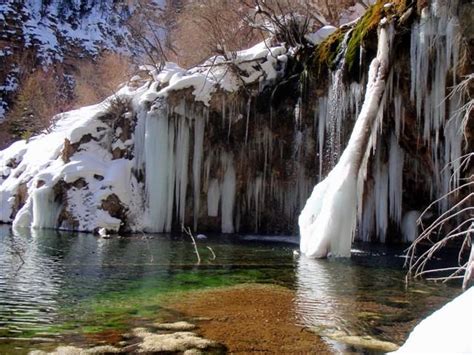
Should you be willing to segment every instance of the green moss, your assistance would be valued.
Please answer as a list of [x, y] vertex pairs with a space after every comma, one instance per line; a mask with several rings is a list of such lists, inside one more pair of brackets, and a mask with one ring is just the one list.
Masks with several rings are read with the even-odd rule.
[[[357, 23], [352, 32], [351, 37], [348, 42], [346, 54], [345, 58], [349, 71], [352, 70], [353, 66], [360, 54], [360, 48], [368, 36], [375, 31], [376, 31], [379, 24], [383, 17], [387, 17], [400, 16], [407, 7], [406, 0], [397, 0], [393, 1], [385, 0], [380, 0], [371, 6]], [[385, 8], [384, 5], [388, 3], [392, 3], [392, 6]]]
[[351, 34], [351, 38], [349, 39], [346, 54], [346, 62], [349, 70], [351, 70], [353, 66], [355, 61], [359, 56], [360, 51], [360, 47], [363, 43], [367, 35], [372, 31], [376, 30], [380, 21], [383, 17], [384, 5], [385, 1], [379, 1], [369, 8], [364, 15], [358, 22], [354, 28]]
[[313, 61], [313, 66], [318, 74], [320, 74], [322, 68], [331, 68], [339, 50], [344, 38], [344, 36], [348, 29], [338, 29], [317, 47], [314, 54]]

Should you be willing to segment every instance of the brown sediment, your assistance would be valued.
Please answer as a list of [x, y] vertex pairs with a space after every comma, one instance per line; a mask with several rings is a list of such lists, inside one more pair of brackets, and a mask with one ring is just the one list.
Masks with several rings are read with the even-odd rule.
[[209, 290], [191, 293], [184, 297], [170, 299], [170, 307], [175, 309], [200, 327], [198, 332], [207, 339], [226, 345], [230, 353], [267, 353], [290, 354], [306, 353], [319, 354], [331, 354], [329, 347], [320, 337], [306, 329], [295, 325], [295, 313], [293, 304], [294, 292], [282, 287], [266, 285], [256, 285], [252, 284], [226, 288]]

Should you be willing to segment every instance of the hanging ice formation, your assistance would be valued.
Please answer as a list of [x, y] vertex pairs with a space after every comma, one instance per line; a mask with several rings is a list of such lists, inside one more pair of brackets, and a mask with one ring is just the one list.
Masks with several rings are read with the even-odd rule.
[[380, 28], [377, 56], [370, 65], [368, 80], [364, 102], [348, 143], [339, 161], [326, 178], [316, 185], [299, 217], [300, 237], [300, 249], [306, 256], [319, 258], [328, 256], [330, 253], [334, 256], [350, 256], [352, 237], [356, 226], [357, 204], [357, 194], [359, 174], [365, 152], [368, 148], [371, 129], [376, 118], [380, 102], [385, 89], [385, 81], [388, 68], [389, 50], [389, 39], [385, 27]]
[[[386, 84], [370, 139], [357, 179], [358, 191], [357, 208], [353, 202], [354, 191], [341, 198], [334, 190], [351, 189], [347, 186], [353, 186], [354, 173], [349, 180], [343, 169], [346, 151], [351, 151], [356, 125], [345, 150], [337, 165], [324, 180], [323, 161], [337, 157], [341, 134], [339, 122], [359, 111], [357, 104], [362, 92], [360, 86], [343, 84], [338, 80], [342, 66], [332, 73], [328, 96], [318, 98], [316, 111], [319, 163], [319, 174], [322, 180], [315, 188], [299, 218], [302, 251], [309, 256], [323, 257], [330, 253], [341, 256], [349, 256], [351, 237], [366, 241], [375, 240], [385, 242], [389, 228], [397, 227], [403, 236], [401, 240], [408, 242], [417, 236], [416, 216], [420, 213], [410, 209], [423, 207], [409, 195], [410, 201], [404, 202], [404, 181], [408, 169], [415, 178], [422, 191], [431, 185], [428, 198], [446, 193], [450, 187], [457, 186], [459, 178], [459, 158], [462, 154], [461, 115], [458, 111], [463, 99], [457, 95], [449, 95], [448, 87], [455, 84], [460, 51], [460, 28], [456, 15], [459, 5], [458, 1], [441, 1], [434, 1], [422, 11], [421, 18], [412, 24], [410, 57], [411, 89], [406, 90], [403, 81], [403, 69], [399, 66], [388, 73]], [[403, 147], [418, 142], [428, 147], [430, 154], [426, 157], [416, 152], [407, 153]], [[408, 103], [411, 98], [417, 122], [409, 121], [411, 107]], [[393, 27], [387, 27], [389, 42], [393, 42]], [[340, 47], [344, 50], [350, 31], [348, 31]], [[346, 201], [345, 208], [334, 208], [340, 201]], [[370, 91], [366, 90], [364, 106]], [[405, 132], [408, 123], [412, 132]], [[357, 210], [357, 224], [353, 217]], [[408, 211], [403, 214], [404, 206]], [[332, 102], [333, 109], [328, 109]]]
[[[294, 233], [301, 210], [302, 249], [309, 255], [323, 256], [330, 252], [337, 255], [348, 255], [352, 233], [357, 225], [355, 237], [359, 239], [385, 241], [390, 231], [403, 229], [406, 241], [416, 235], [411, 211], [422, 210], [403, 190], [430, 186], [433, 197], [448, 190], [460, 177], [456, 160], [462, 153], [459, 109], [464, 99], [456, 94], [444, 100], [456, 79], [455, 71], [461, 51], [459, 40], [460, 27], [456, 15], [458, 1], [432, 1], [411, 27], [411, 52], [397, 57], [386, 76], [374, 69], [381, 56], [373, 64], [370, 79], [363, 73], [356, 79], [347, 72], [344, 55], [354, 30], [341, 29], [345, 36], [340, 43], [336, 70], [329, 71], [327, 87], [317, 80], [297, 81], [295, 73], [304, 55], [294, 55], [299, 50], [267, 40], [247, 50], [236, 52], [231, 60], [219, 55], [188, 71], [168, 62], [160, 73], [146, 67], [154, 79], [137, 78], [103, 103], [60, 115], [49, 132], [14, 144], [0, 153], [0, 222], [13, 223], [14, 227], [55, 228], [90, 231], [97, 229], [158, 232], [177, 230], [183, 223], [199, 231]], [[392, 25], [392, 12], [379, 40], [390, 41], [395, 34]], [[366, 51], [360, 51], [359, 67], [364, 69]], [[317, 46], [323, 45], [323, 38], [335, 31], [317, 35]], [[382, 97], [379, 85], [372, 78], [385, 81]], [[315, 96], [308, 95], [301, 87], [310, 87]], [[379, 57], [387, 45], [379, 43]], [[447, 169], [441, 169], [449, 161], [456, 162]], [[309, 66], [305, 77], [315, 75]], [[346, 216], [332, 223], [340, 212]], [[411, 142], [416, 142], [415, 149], [407, 149]], [[322, 183], [311, 192], [318, 178]], [[348, 138], [356, 117], [353, 134]], [[412, 76], [408, 85], [404, 78]], [[315, 241], [308, 236], [319, 235]], [[364, 131], [370, 126], [370, 136]]]

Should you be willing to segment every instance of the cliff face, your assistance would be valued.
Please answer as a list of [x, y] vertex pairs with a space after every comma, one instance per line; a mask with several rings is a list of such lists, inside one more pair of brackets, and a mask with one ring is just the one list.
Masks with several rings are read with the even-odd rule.
[[218, 56], [187, 72], [170, 64], [150, 81], [136, 77], [130, 85], [101, 104], [60, 115], [51, 133], [20, 142], [1, 152], [1, 222], [13, 222], [15, 227], [59, 228], [90, 231], [99, 229], [159, 232], [179, 229], [181, 224], [194, 226], [197, 231], [296, 233], [297, 219], [316, 182], [323, 179], [337, 162], [346, 144], [366, 93], [368, 64], [375, 57], [378, 25], [384, 20], [390, 31], [390, 66], [383, 96], [375, 123], [371, 130], [369, 149], [359, 153], [361, 164], [358, 192], [358, 226], [356, 236], [363, 240], [401, 239], [398, 232], [407, 223], [406, 230], [413, 231], [409, 217], [429, 204], [431, 199], [448, 190], [463, 174], [457, 165], [442, 169], [471, 146], [463, 145], [461, 108], [466, 99], [460, 93], [448, 96], [451, 87], [472, 71], [472, 64], [465, 56], [466, 47], [461, 45], [462, 21], [472, 4], [436, 1], [420, 13], [400, 0], [387, 5], [378, 2], [357, 24], [340, 29], [314, 48], [290, 48], [267, 41], [237, 55], [231, 62]]
[[[77, 70], [74, 65], [81, 60], [92, 60], [105, 50], [118, 53], [140, 56], [144, 50], [132, 36], [132, 21], [140, 22], [144, 9], [132, 2], [120, 1], [90, 0], [29, 0], [25, 1], [5, 0], [0, 3], [0, 123], [11, 108], [24, 79], [33, 72], [45, 68], [64, 78], [55, 78], [63, 84], [64, 96], [74, 88], [74, 80]], [[165, 1], [156, 0], [148, 3], [146, 10], [159, 12]], [[53, 66], [61, 65], [61, 70]]]

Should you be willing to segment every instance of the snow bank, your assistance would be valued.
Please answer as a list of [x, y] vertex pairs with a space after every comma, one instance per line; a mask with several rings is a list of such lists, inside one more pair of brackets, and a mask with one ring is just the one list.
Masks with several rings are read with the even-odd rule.
[[390, 354], [474, 354], [474, 287], [471, 288], [426, 318], [418, 324], [410, 334], [404, 345], [398, 350]]

